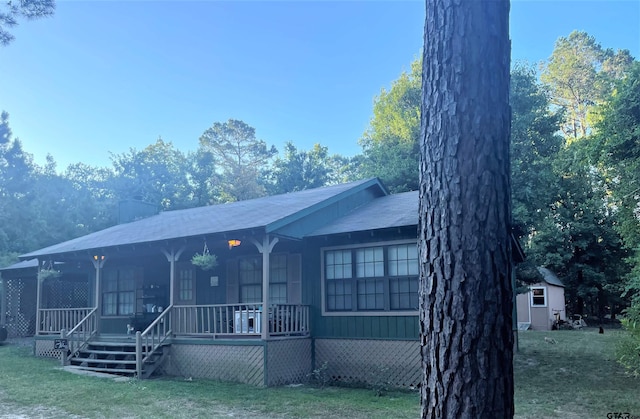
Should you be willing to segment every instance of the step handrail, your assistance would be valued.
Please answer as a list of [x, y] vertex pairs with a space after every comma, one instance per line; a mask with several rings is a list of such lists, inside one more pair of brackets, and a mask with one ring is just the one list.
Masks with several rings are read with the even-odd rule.
[[64, 353], [61, 359], [63, 365], [66, 365], [69, 357], [75, 356], [82, 348], [84, 348], [91, 339], [97, 332], [97, 307], [95, 307], [67, 333], [63, 328], [60, 335], [62, 339], [67, 339], [68, 345], [68, 352]]
[[[172, 334], [171, 323], [171, 313], [174, 305], [170, 305], [142, 332], [136, 332], [136, 372], [138, 379], [142, 379], [142, 367], [158, 350]], [[143, 358], [142, 351], [143, 344], [146, 349], [146, 353]]]

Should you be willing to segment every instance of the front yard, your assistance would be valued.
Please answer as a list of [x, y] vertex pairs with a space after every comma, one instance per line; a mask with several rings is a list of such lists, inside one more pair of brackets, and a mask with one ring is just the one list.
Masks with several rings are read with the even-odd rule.
[[[255, 417], [274, 418], [315, 417], [352, 418], [413, 418], [419, 416], [419, 396], [417, 392], [392, 392], [378, 398], [371, 389], [352, 389], [332, 387], [321, 389], [306, 385], [265, 389], [236, 384], [167, 378], [142, 381], [117, 382], [112, 380], [74, 375], [60, 370], [57, 362], [32, 357], [30, 349], [7, 343], [0, 345], [0, 419], [12, 419], [37, 417], [56, 418], [164, 417], [169, 418]], [[595, 330], [577, 331], [527, 332], [520, 333], [520, 350], [515, 359], [516, 399], [516, 418], [556, 417], [561, 418], [606, 418], [608, 413], [623, 412], [640, 417], [640, 381], [626, 376], [614, 359], [615, 346], [621, 331], [607, 330], [601, 335]]]

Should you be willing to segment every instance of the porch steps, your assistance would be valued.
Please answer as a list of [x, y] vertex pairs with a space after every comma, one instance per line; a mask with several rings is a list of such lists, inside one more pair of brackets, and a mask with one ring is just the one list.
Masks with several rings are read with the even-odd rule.
[[[119, 341], [111, 339], [99, 339], [88, 342], [87, 346], [79, 351], [75, 355], [70, 357], [69, 361], [70, 365], [78, 369], [89, 371], [127, 376], [132, 377], [136, 376], [136, 349], [135, 342], [123, 339]], [[166, 356], [168, 345], [160, 347], [142, 367], [142, 378], [148, 378], [160, 365]], [[146, 356], [147, 352], [151, 351], [153, 347], [144, 345], [142, 346], [142, 357]]]

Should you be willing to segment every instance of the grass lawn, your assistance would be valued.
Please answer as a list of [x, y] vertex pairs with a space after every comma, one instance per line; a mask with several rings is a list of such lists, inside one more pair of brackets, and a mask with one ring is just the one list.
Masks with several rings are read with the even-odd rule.
[[[377, 398], [372, 390], [329, 387], [322, 389], [307, 386], [270, 388], [262, 388], [203, 380], [163, 379], [123, 382], [75, 375], [59, 370], [57, 362], [32, 357], [29, 349], [5, 344], [0, 347], [0, 419], [37, 417], [58, 418], [165, 417], [169, 418], [220, 417], [254, 417], [277, 418], [313, 417], [352, 418], [414, 418], [419, 416], [419, 397], [417, 393], [397, 392]], [[590, 330], [579, 331], [526, 332], [520, 333], [520, 351], [515, 358], [516, 390], [516, 416], [522, 418], [606, 418], [608, 412], [627, 412], [640, 417], [640, 381], [625, 376], [614, 360], [615, 345], [621, 332], [608, 330], [602, 335]], [[548, 343], [544, 337], [553, 338], [557, 343]]]
[[[606, 329], [604, 334], [598, 334], [598, 329], [587, 329], [579, 331], [520, 332], [520, 350], [515, 359], [515, 400], [517, 416], [523, 418], [606, 418], [609, 412], [625, 412], [640, 418], [640, 380], [625, 375], [623, 369], [615, 360], [615, 347], [624, 331]], [[557, 343], [549, 343], [544, 337], [552, 339]]]

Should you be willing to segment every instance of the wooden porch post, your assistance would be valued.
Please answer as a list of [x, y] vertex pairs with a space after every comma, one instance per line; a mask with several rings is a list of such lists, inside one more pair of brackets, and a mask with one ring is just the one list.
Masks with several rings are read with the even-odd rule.
[[39, 273], [41, 269], [41, 264], [38, 258], [38, 265], [36, 277], [36, 286], [37, 284], [36, 293], [37, 291], [36, 298], [36, 324], [35, 331], [36, 335], [40, 335], [42, 325], [41, 321], [42, 321], [40, 313], [42, 296], [42, 282], [39, 277], [40, 277]]
[[100, 333], [101, 307], [101, 294], [100, 296], [101, 288], [101, 274], [106, 258], [104, 255], [94, 255], [92, 261], [93, 264], [96, 271], [95, 278], [95, 298], [94, 305], [96, 309], [96, 334]]
[[263, 258], [262, 287], [262, 304], [261, 327], [261, 339], [267, 340], [269, 335], [269, 294], [270, 272], [270, 254], [276, 244], [277, 244], [279, 240], [276, 236], [271, 241], [268, 234], [265, 234], [262, 244], [254, 240], [253, 241]]
[[173, 306], [174, 302], [175, 286], [175, 264], [179, 259], [185, 248], [181, 247], [178, 251], [172, 248], [170, 253], [169, 251], [163, 249], [162, 252], [165, 256], [170, 264], [170, 301], [169, 305]]
[[7, 292], [6, 279], [0, 277], [0, 286], [1, 284], [0, 293], [1, 298], [0, 301], [0, 326], [6, 326], [6, 320]]

